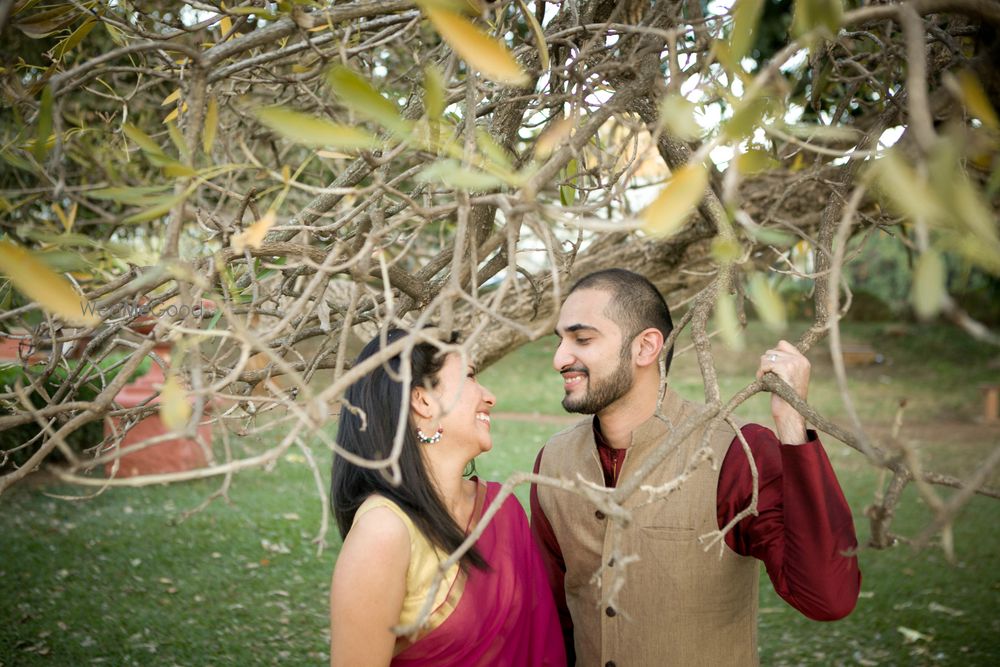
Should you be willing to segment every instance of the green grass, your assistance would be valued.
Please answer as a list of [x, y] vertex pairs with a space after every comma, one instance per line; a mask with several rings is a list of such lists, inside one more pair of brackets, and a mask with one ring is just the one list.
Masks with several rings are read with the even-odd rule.
[[[171, 665], [326, 664], [328, 647], [327, 586], [339, 543], [334, 525], [329, 532], [330, 547], [318, 558], [313, 542], [322, 516], [312, 477], [301, 455], [293, 450], [270, 471], [249, 471], [233, 478], [230, 505], [220, 500], [180, 523], [177, 518], [217, 489], [219, 480], [141, 489], [112, 489], [93, 499], [68, 503], [45, 494], [79, 494], [81, 490], [29, 480], [0, 499], [0, 665]], [[863, 596], [854, 614], [835, 624], [806, 620], [775, 596], [764, 574], [761, 589], [760, 642], [763, 665], [1000, 665], [1000, 617], [996, 614], [1000, 586], [1000, 539], [997, 501], [979, 498], [966, 509], [955, 530], [958, 565], [947, 564], [937, 548], [915, 553], [908, 547], [862, 552]], [[981, 408], [977, 383], [997, 376], [989, 364], [996, 352], [947, 327], [914, 329], [904, 337], [887, 335], [884, 325], [851, 326], [853, 340], [870, 340], [890, 361], [884, 365], [851, 370], [851, 387], [865, 423], [884, 430], [900, 397], [910, 400], [904, 434], [916, 442], [934, 467], [957, 475], [967, 475], [1000, 435], [971, 421]], [[545, 339], [513, 353], [479, 378], [498, 395], [498, 411], [562, 415], [559, 376], [550, 368], [554, 339]], [[494, 421], [494, 449], [476, 462], [481, 477], [500, 480], [512, 471], [529, 469], [541, 444], [562, 425], [498, 419]], [[858, 453], [828, 439], [827, 448], [855, 514], [861, 542], [868, 536], [864, 511], [876, 491], [877, 474]], [[771, 335], [752, 327], [746, 351], [738, 354], [716, 347], [724, 396], [749, 383], [757, 355], [770, 344]], [[821, 411], [838, 419], [845, 418], [824, 349], [812, 353], [814, 379], [810, 397]], [[682, 394], [696, 399], [703, 392], [693, 354], [678, 357], [670, 381]], [[918, 533], [930, 514], [914, 493], [908, 493], [893, 529], [908, 536]], [[739, 411], [745, 419], [767, 419], [768, 397], [759, 396]], [[932, 638], [907, 643], [900, 626]], [[517, 494], [526, 504], [527, 488]]]

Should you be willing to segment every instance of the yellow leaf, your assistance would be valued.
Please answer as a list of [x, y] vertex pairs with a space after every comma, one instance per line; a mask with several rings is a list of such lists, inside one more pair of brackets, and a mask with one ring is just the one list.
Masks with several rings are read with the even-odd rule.
[[291, 179], [291, 170], [289, 165], [282, 165], [281, 172], [283, 184], [287, 185]]
[[206, 155], [210, 155], [217, 131], [218, 121], [218, 104], [216, 99], [213, 95], [209, 100], [206, 112], [202, 137], [202, 144], [203, 150]]
[[786, 309], [779, 295], [775, 293], [762, 274], [756, 273], [749, 280], [748, 289], [749, 295], [760, 318], [767, 327], [773, 331], [783, 331], [787, 325]]
[[5, 273], [16, 288], [46, 311], [61, 318], [71, 324], [86, 326], [98, 326], [102, 321], [95, 308], [91, 308], [89, 302], [79, 294], [75, 290], [69, 282], [53, 272], [30, 252], [8, 241], [0, 241], [0, 272]]
[[915, 311], [921, 319], [929, 319], [938, 313], [944, 304], [947, 293], [945, 284], [946, 272], [944, 262], [938, 253], [933, 250], [929, 249], [918, 258], [915, 266], [911, 297]]
[[339, 124], [281, 107], [269, 107], [256, 110], [255, 114], [262, 123], [290, 140], [308, 146], [337, 148], [347, 150], [373, 148], [378, 145], [377, 140], [366, 132], [355, 127]]
[[161, 389], [159, 409], [160, 418], [164, 425], [172, 431], [179, 431], [185, 428], [191, 416], [192, 410], [185, 390], [175, 376], [171, 375], [164, 383]]
[[181, 91], [179, 88], [175, 90], [162, 100], [161, 106], [166, 106], [171, 104], [175, 102], [180, 99]]
[[543, 159], [547, 157], [559, 146], [567, 141], [573, 128], [576, 124], [573, 118], [564, 117], [555, 120], [551, 122], [538, 139], [535, 144], [535, 153], [536, 157]]
[[67, 233], [71, 231], [74, 223], [78, 208], [78, 204], [74, 202], [70, 210], [69, 214], [65, 213], [60, 205], [55, 202], [52, 206], [53, 211], [60, 221]]
[[687, 164], [676, 171], [657, 197], [642, 213], [643, 229], [648, 233], [655, 236], [669, 236], [678, 231], [703, 198], [708, 182], [708, 173], [701, 164]]
[[227, 16], [223, 16], [220, 20], [220, 25], [221, 39], [225, 39], [231, 34], [232, 30], [232, 23], [231, 19]]
[[423, 10], [437, 31], [453, 50], [471, 66], [488, 79], [515, 86], [526, 86], [530, 81], [528, 76], [507, 48], [502, 43], [488, 35], [462, 16], [446, 10], [424, 5]]
[[276, 219], [276, 215], [273, 210], [269, 210], [262, 218], [241, 232], [232, 237], [231, 245], [238, 252], [243, 252], [247, 247], [258, 249], [265, 238], [268, 231], [273, 225]]
[[1000, 129], [1000, 122], [996, 112], [993, 108], [985, 91], [976, 75], [970, 71], [964, 70], [957, 75], [959, 85], [963, 101], [970, 114], [976, 117], [985, 125], [994, 130]]

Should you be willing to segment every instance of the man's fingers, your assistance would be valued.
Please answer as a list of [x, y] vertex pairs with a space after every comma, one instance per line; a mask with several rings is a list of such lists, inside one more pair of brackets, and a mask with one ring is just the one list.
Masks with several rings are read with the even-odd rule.
[[781, 351], [798, 354], [799, 353], [798, 349], [793, 344], [783, 339], [778, 341], [776, 348]]

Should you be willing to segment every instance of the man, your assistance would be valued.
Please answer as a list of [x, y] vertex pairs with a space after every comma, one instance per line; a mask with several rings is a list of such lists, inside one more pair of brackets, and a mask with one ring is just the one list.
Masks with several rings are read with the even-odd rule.
[[[861, 584], [856, 556], [845, 555], [857, 546], [851, 513], [821, 444], [795, 409], [774, 395], [770, 403], [778, 435], [755, 423], [741, 426], [759, 472], [758, 515], [745, 517], [726, 536], [722, 558], [717, 547], [706, 552], [697, 538], [724, 526], [752, 501], [753, 479], [743, 447], [730, 426], [694, 430], [642, 483], [655, 486], [674, 480], [705, 441], [722, 466], [702, 463], [677, 491], [653, 502], [640, 490], [623, 503], [633, 520], [620, 534], [620, 554], [639, 556], [627, 565], [614, 563], [611, 520], [571, 492], [544, 486], [531, 487], [532, 528], [545, 557], [571, 659], [584, 666], [685, 665], [748, 665], [757, 663], [758, 560], [763, 561], [777, 593], [808, 618], [835, 621], [853, 610]], [[673, 326], [665, 300], [648, 280], [627, 270], [613, 269], [587, 275], [573, 286], [560, 312], [556, 333], [561, 338], [552, 363], [564, 377], [565, 409], [594, 416], [554, 436], [539, 453], [534, 470], [548, 476], [585, 480], [612, 488], [628, 477], [697, 407], [667, 388], [659, 417], [655, 415], [659, 386], [659, 356]], [[791, 344], [783, 341], [763, 355], [757, 375], [772, 371], [806, 398], [810, 364]], [[616, 595], [616, 606], [598, 606], [614, 577], [593, 577], [602, 568], [625, 567], [624, 585]]]

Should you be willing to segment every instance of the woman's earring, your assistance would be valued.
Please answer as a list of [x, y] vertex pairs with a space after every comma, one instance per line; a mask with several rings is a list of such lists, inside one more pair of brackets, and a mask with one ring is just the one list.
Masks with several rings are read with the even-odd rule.
[[434, 444], [440, 441], [443, 433], [443, 428], [439, 426], [435, 434], [431, 436], [425, 435], [419, 427], [415, 430], [419, 441], [424, 444]]

